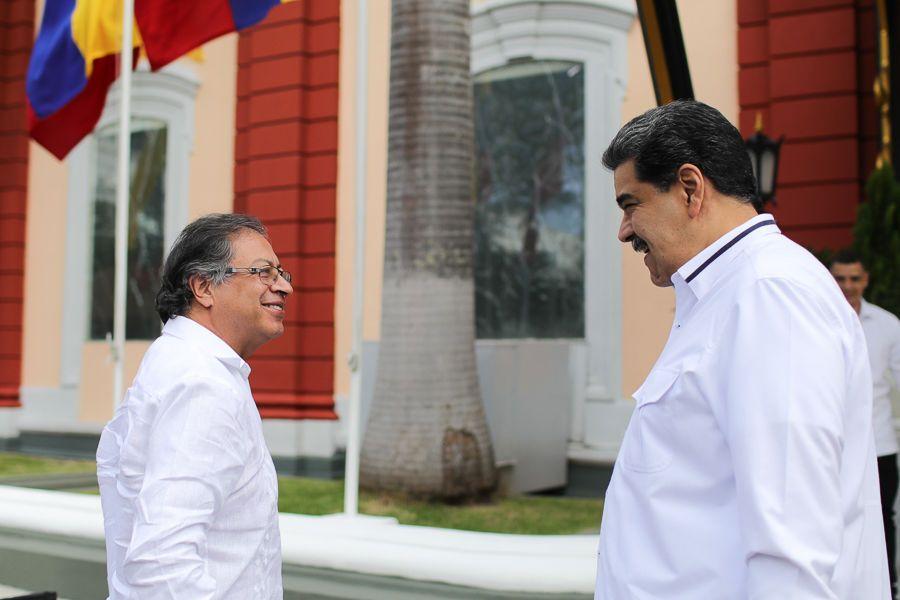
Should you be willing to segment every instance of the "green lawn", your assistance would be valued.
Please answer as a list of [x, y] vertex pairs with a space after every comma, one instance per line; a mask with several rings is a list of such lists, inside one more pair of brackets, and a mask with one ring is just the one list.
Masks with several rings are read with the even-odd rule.
[[[360, 513], [396, 517], [399, 523], [477, 531], [525, 534], [563, 534], [593, 532], [598, 531], [602, 512], [602, 501], [553, 497], [513, 496], [488, 503], [456, 505], [447, 505], [417, 500], [394, 494], [375, 494], [362, 492], [360, 500]], [[341, 512], [343, 508], [343, 482], [299, 477], [279, 477], [279, 508], [280, 512], [319, 515]], [[91, 472], [96, 469], [93, 461], [58, 460], [0, 452], [0, 478], [33, 475], [37, 476], [54, 474]]]
[[29, 475], [69, 474], [74, 473], [88, 473], [96, 471], [96, 467], [94, 461], [78, 460], [61, 460], [11, 453], [0, 452], [0, 477], [15, 477]]
[[[411, 499], [395, 494], [375, 494], [363, 492], [360, 499], [360, 512], [364, 514], [396, 517], [399, 523], [477, 531], [525, 534], [563, 534], [593, 532], [598, 531], [602, 512], [602, 501], [555, 497], [513, 496], [488, 503], [456, 505], [448, 505]], [[279, 508], [281, 512], [317, 515], [340, 512], [343, 508], [343, 482], [281, 476], [279, 480]]]

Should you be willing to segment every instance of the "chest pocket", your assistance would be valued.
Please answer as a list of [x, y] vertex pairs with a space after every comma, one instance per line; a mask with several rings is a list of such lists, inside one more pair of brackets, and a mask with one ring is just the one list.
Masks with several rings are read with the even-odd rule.
[[622, 463], [625, 468], [638, 472], [649, 473], [661, 471], [667, 468], [672, 462], [672, 416], [669, 404], [664, 398], [679, 376], [680, 371], [667, 369], [657, 369], [652, 371], [644, 383], [634, 394], [637, 405], [628, 428], [622, 450]]

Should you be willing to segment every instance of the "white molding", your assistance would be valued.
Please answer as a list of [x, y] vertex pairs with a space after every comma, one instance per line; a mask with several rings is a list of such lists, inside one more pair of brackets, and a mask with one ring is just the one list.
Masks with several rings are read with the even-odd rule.
[[337, 450], [336, 435], [336, 428], [333, 421], [311, 420], [275, 419], [264, 419], [262, 422], [263, 434], [270, 452], [275, 457], [311, 457], [331, 459]]
[[26, 386], [21, 388], [22, 407], [17, 426], [19, 431], [35, 431], [59, 433], [78, 433], [99, 434], [102, 430], [104, 423], [84, 421], [79, 421], [79, 396], [77, 386], [63, 386], [59, 388]]
[[[620, 215], [614, 199], [612, 174], [601, 165], [601, 154], [620, 126], [627, 74], [627, 35], [636, 15], [635, 4], [628, 0], [491, 0], [472, 8], [472, 71], [477, 74], [521, 59], [574, 61], [582, 63], [585, 69], [585, 309], [586, 371], [573, 366], [572, 378], [583, 381], [573, 396], [571, 440], [606, 457], [613, 455], [618, 447], [616, 436], [605, 431], [599, 439], [587, 422], [597, 418], [604, 419], [605, 406], [618, 415], [625, 404], [621, 396], [621, 256], [622, 248], [616, 237]], [[581, 356], [573, 352], [573, 361]]]
[[3, 408], [0, 412], [0, 440], [17, 437], [19, 432], [17, 424], [21, 410], [20, 406], [12, 408]]
[[[157, 73], [150, 73], [143, 65], [134, 73], [132, 83], [132, 116], [163, 121], [167, 127], [164, 223], [164, 248], [169, 248], [188, 218], [189, 180], [189, 158], [193, 148], [195, 100], [200, 81], [188, 66], [174, 64]], [[91, 203], [96, 177], [95, 168], [96, 141], [94, 135], [89, 135], [73, 150], [68, 159], [69, 181], [68, 185], [65, 272], [60, 378], [62, 390], [78, 391], [81, 375], [82, 347], [87, 338], [90, 285], [91, 219]], [[109, 91], [105, 107], [97, 126], [98, 130], [116, 123], [120, 91], [116, 83]]]

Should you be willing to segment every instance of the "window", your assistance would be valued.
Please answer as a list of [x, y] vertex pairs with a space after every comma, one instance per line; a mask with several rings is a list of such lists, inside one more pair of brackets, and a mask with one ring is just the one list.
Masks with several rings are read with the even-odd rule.
[[475, 276], [477, 333], [479, 338], [584, 338], [584, 233], [585, 229], [584, 140], [584, 71], [582, 63], [546, 60], [542, 61], [526, 60], [484, 72], [474, 77], [477, 187]]
[[[126, 339], [153, 339], [159, 335], [161, 328], [154, 306], [155, 296], [159, 288], [164, 246], [164, 222], [167, 128], [163, 122], [150, 119], [133, 119], [132, 124], [131, 143], [129, 228], [126, 293]], [[96, 134], [96, 183], [92, 211], [92, 239], [90, 321], [90, 339], [103, 339], [113, 330], [113, 304], [115, 268], [114, 250], [115, 242], [117, 127], [105, 127]]]

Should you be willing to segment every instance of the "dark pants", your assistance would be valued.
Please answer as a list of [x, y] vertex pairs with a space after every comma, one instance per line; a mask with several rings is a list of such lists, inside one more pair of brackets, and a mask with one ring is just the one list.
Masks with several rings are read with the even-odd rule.
[[894, 516], [894, 506], [900, 481], [900, 473], [898, 473], [897, 454], [878, 456], [878, 466], [884, 527], [886, 538], [887, 555], [892, 594], [896, 596], [897, 580], [895, 564], [895, 555], [896, 549], [895, 542], [896, 538]]

